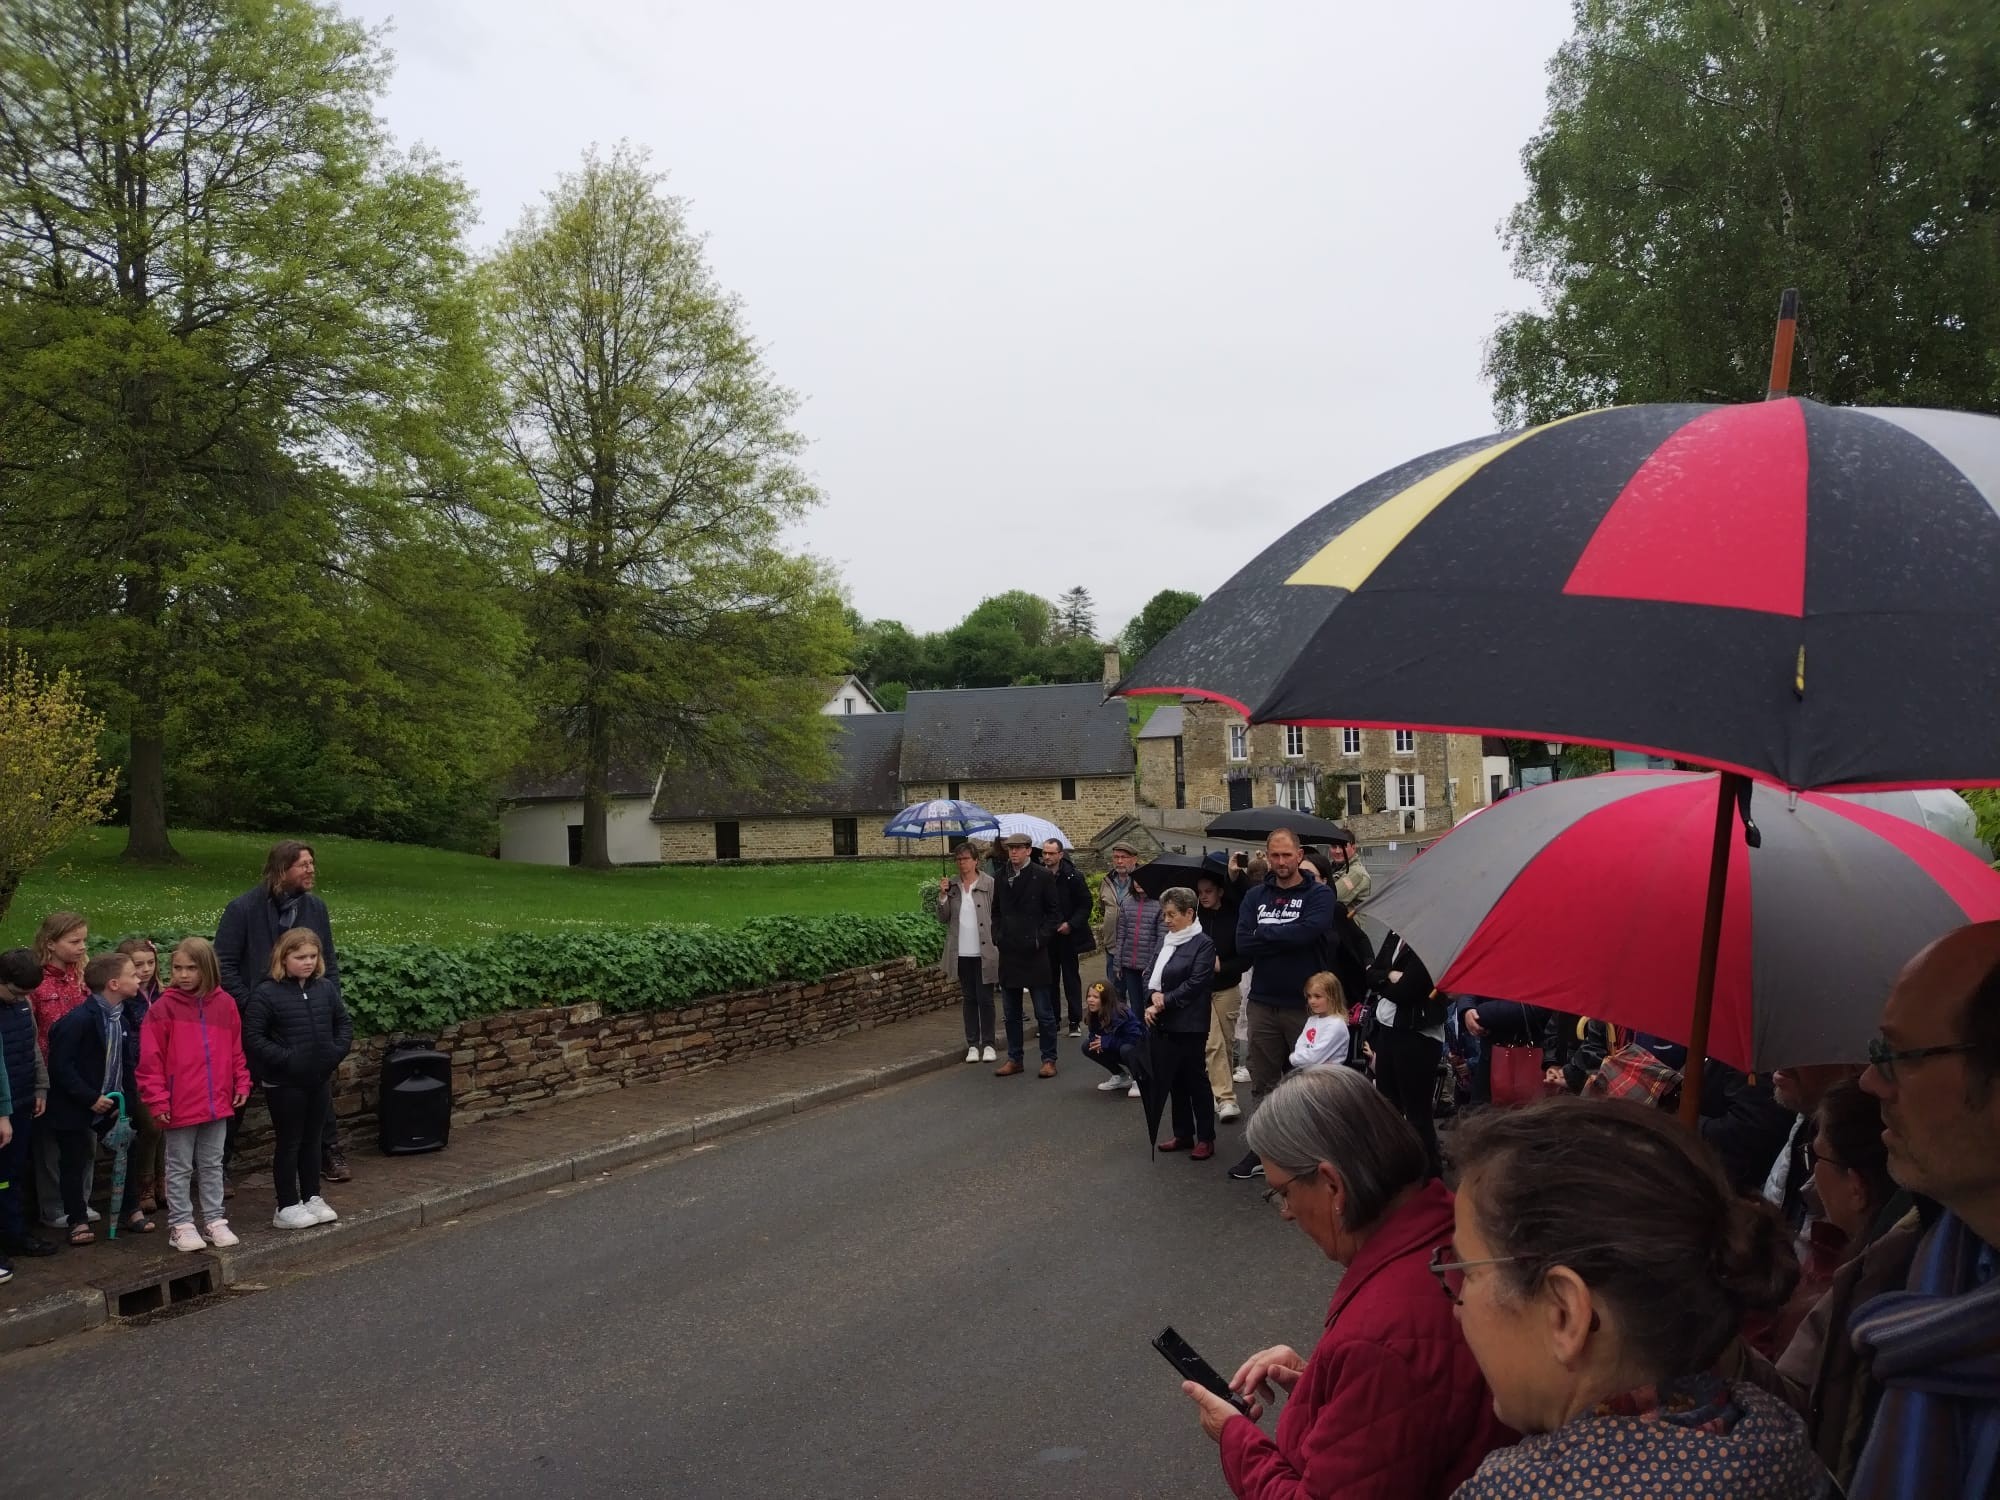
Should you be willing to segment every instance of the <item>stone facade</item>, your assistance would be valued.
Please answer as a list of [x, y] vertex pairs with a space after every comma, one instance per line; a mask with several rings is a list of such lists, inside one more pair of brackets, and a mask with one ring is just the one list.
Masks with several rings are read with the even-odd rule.
[[[1302, 781], [1314, 788], [1313, 806], [1349, 826], [1362, 841], [1376, 841], [1408, 833], [1445, 831], [1459, 814], [1486, 801], [1478, 737], [1407, 731], [1409, 750], [1398, 750], [1398, 731], [1245, 724], [1243, 717], [1219, 703], [1199, 702], [1184, 705], [1183, 753], [1187, 808], [1216, 815], [1230, 808], [1232, 783], [1248, 782], [1251, 806], [1292, 805], [1291, 786]], [[1172, 807], [1172, 740], [1148, 742], [1164, 746], [1167, 768], [1162, 797], [1150, 776], [1144, 777], [1148, 806]], [[1232, 755], [1232, 726], [1243, 729], [1240, 756]]]
[[[828, 860], [835, 857], [835, 818], [826, 816], [745, 818], [737, 821], [740, 860]], [[683, 820], [658, 822], [659, 858], [668, 863], [713, 862], [717, 857], [717, 820]], [[856, 857], [895, 857], [922, 852], [922, 847], [908, 840], [882, 838], [881, 829], [894, 815], [892, 811], [853, 814]]]
[[[755, 1053], [786, 1049], [938, 1010], [959, 1000], [958, 987], [932, 962], [903, 958], [810, 983], [791, 982], [719, 997], [682, 1008], [616, 1015], [593, 1003], [502, 1013], [444, 1029], [435, 1042], [451, 1055], [454, 1124], [535, 1108], [543, 1104], [696, 1072]], [[374, 1149], [381, 1060], [391, 1038], [361, 1038], [335, 1077], [335, 1108], [353, 1150]], [[239, 1137], [240, 1158], [252, 1167], [269, 1164], [272, 1136], [268, 1112], [253, 1102]]]
[[[1160, 808], [1176, 807], [1175, 738], [1141, 738], [1137, 745], [1138, 780], [1137, 798], [1145, 806]], [[1191, 783], [1187, 789], [1187, 800], [1191, 806], [1197, 801], [1194, 788]]]
[[1126, 775], [1067, 778], [1073, 797], [1063, 797], [1064, 779], [911, 783], [904, 788], [908, 803], [950, 797], [971, 801], [993, 813], [1023, 813], [1050, 821], [1062, 829], [1074, 844], [1081, 845], [1118, 818], [1131, 814], [1136, 806], [1133, 778]]

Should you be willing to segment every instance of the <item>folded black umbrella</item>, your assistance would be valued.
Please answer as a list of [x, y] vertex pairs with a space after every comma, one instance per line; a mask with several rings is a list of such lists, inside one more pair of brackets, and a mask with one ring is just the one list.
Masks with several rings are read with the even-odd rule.
[[1289, 828], [1302, 840], [1308, 842], [1346, 842], [1352, 837], [1344, 827], [1330, 820], [1280, 807], [1273, 806], [1234, 811], [1221, 815], [1204, 829], [1208, 837], [1260, 842], [1276, 829]]
[[1191, 888], [1197, 876], [1205, 872], [1214, 875], [1222, 868], [1200, 856], [1182, 853], [1162, 853], [1134, 871], [1133, 879], [1145, 893], [1157, 899], [1167, 890], [1176, 887]]
[[1139, 1086], [1151, 1153], [1156, 1159], [1158, 1129], [1169, 1102], [1171, 1064], [1161, 1028], [1148, 1023], [1145, 1040], [1133, 1048], [1136, 1080]]

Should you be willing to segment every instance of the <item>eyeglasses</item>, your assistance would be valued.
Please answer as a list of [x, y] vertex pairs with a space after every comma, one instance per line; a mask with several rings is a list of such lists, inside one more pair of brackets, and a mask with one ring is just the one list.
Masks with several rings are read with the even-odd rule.
[[1288, 1206], [1288, 1193], [1290, 1189], [1302, 1183], [1316, 1180], [1317, 1173], [1308, 1175], [1295, 1176], [1282, 1183], [1272, 1185], [1265, 1190], [1262, 1196], [1265, 1202], [1281, 1212]]
[[1446, 1297], [1455, 1305], [1462, 1305], [1466, 1270], [1477, 1267], [1518, 1262], [1523, 1257], [1513, 1256], [1467, 1261], [1449, 1259], [1456, 1249], [1451, 1243], [1436, 1247], [1429, 1262], [1429, 1270], [1437, 1279]]
[[1822, 1153], [1810, 1139], [1804, 1143], [1803, 1154], [1805, 1163], [1810, 1171], [1822, 1163], [1839, 1170], [1848, 1170], [1846, 1164]]
[[1970, 1053], [1976, 1049], [1969, 1043], [1950, 1044], [1897, 1050], [1893, 1048], [1886, 1039], [1879, 1036], [1868, 1041], [1867, 1050], [1868, 1062], [1879, 1072], [1885, 1081], [1895, 1082], [1897, 1064], [1946, 1055]]

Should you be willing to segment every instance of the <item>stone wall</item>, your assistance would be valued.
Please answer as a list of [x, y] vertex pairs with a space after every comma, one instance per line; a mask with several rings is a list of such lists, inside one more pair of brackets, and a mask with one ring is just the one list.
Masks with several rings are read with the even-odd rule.
[[1118, 818], [1131, 814], [1136, 806], [1132, 776], [1072, 777], [1074, 798], [1062, 798], [1062, 780], [960, 781], [954, 794], [948, 782], [912, 783], [903, 788], [909, 803], [952, 796], [971, 801], [993, 813], [1024, 813], [1050, 821], [1063, 829], [1073, 844], [1081, 845]]
[[[746, 818], [738, 820], [739, 857], [744, 860], [822, 860], [835, 858], [832, 816], [809, 817]], [[714, 862], [716, 855], [715, 819], [671, 821], [657, 824], [660, 860], [670, 863]], [[854, 814], [857, 857], [898, 857], [935, 852], [935, 844], [927, 850], [922, 842], [882, 838], [880, 829], [895, 815], [894, 810]]]
[[[903, 958], [810, 983], [791, 982], [719, 997], [683, 1008], [610, 1014], [594, 1003], [499, 1013], [444, 1029], [435, 1042], [452, 1056], [454, 1124], [531, 1109], [547, 1103], [690, 1074], [760, 1052], [782, 1050], [938, 1010], [958, 1000], [958, 986], [931, 962]], [[381, 1060], [391, 1038], [361, 1038], [335, 1078], [335, 1108], [352, 1150], [374, 1150]], [[250, 1166], [268, 1164], [271, 1146], [270, 1116], [254, 1098], [239, 1138], [239, 1151]]]
[[1144, 806], [1167, 809], [1175, 807], [1175, 756], [1176, 738], [1141, 739], [1137, 742], [1138, 786], [1138, 800]]

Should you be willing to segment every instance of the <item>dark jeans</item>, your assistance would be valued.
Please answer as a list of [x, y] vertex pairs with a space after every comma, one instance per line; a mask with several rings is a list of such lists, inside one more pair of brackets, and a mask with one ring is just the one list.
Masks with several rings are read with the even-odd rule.
[[1158, 1040], [1167, 1072], [1163, 1081], [1168, 1089], [1174, 1135], [1180, 1139], [1212, 1143], [1215, 1138], [1215, 1106], [1206, 1066], [1206, 1034], [1189, 1034], [1166, 1032]]
[[1108, 1048], [1095, 1052], [1084, 1050], [1083, 1055], [1115, 1076], [1121, 1074], [1136, 1077], [1135, 1063], [1138, 1050], [1137, 1044], [1127, 1044], [1116, 1051]]
[[[84, 1183], [87, 1170], [95, 1158], [98, 1142], [95, 1132], [87, 1128], [82, 1130], [59, 1130], [54, 1133], [59, 1152], [59, 1174], [64, 1208], [69, 1226], [73, 1229], [88, 1223], [88, 1207]], [[128, 1173], [121, 1202], [116, 1211], [120, 1222], [136, 1210], [141, 1193], [141, 1185], [136, 1175]]]
[[1438, 1070], [1442, 1052], [1442, 1043], [1417, 1031], [1376, 1027], [1368, 1040], [1375, 1053], [1375, 1073], [1378, 1089], [1415, 1129], [1425, 1148], [1432, 1174], [1441, 1177], [1441, 1156], [1433, 1117]]
[[994, 1042], [994, 1005], [992, 988], [982, 980], [983, 964], [980, 956], [967, 957], [960, 955], [957, 972], [962, 994], [962, 1014], [967, 1047], [991, 1047]]
[[[1046, 1062], [1054, 1062], [1057, 1058], [1058, 1023], [1054, 989], [1050, 987], [1036, 987], [1030, 990], [1038, 1031], [1038, 1043], [1041, 1059]], [[1020, 1063], [1024, 1056], [1024, 1031], [1022, 991], [1019, 987], [1002, 987], [1003, 1012], [1009, 1060]]]
[[1055, 940], [1052, 955], [1057, 979], [1066, 1001], [1068, 1024], [1071, 1029], [1081, 1028], [1083, 1021], [1083, 990], [1079, 956], [1069, 945], [1068, 939], [1060, 936]]
[[[333, 1102], [333, 1080], [330, 1076], [323, 1091], [323, 1117], [315, 1138], [319, 1141], [322, 1154], [330, 1153], [341, 1146]], [[245, 1105], [230, 1116], [226, 1122], [223, 1161], [225, 1170], [230, 1169], [235, 1153], [236, 1142], [241, 1123], [250, 1101], [247, 1097]], [[253, 1084], [251, 1098], [255, 1097], [258, 1086]]]
[[29, 1237], [26, 1198], [29, 1177], [33, 1169], [29, 1147], [36, 1123], [32, 1115], [32, 1092], [26, 1096], [31, 1101], [12, 1116], [13, 1135], [10, 1143], [0, 1149], [0, 1249], [17, 1244]]
[[1129, 1007], [1135, 1015], [1142, 1015], [1151, 1001], [1146, 982], [1150, 971], [1129, 967], [1120, 967], [1115, 981], [1122, 991]]
[[269, 1085], [263, 1090], [276, 1135], [273, 1163], [273, 1174], [278, 1208], [282, 1209], [319, 1195], [321, 1136], [327, 1095], [325, 1089]]

